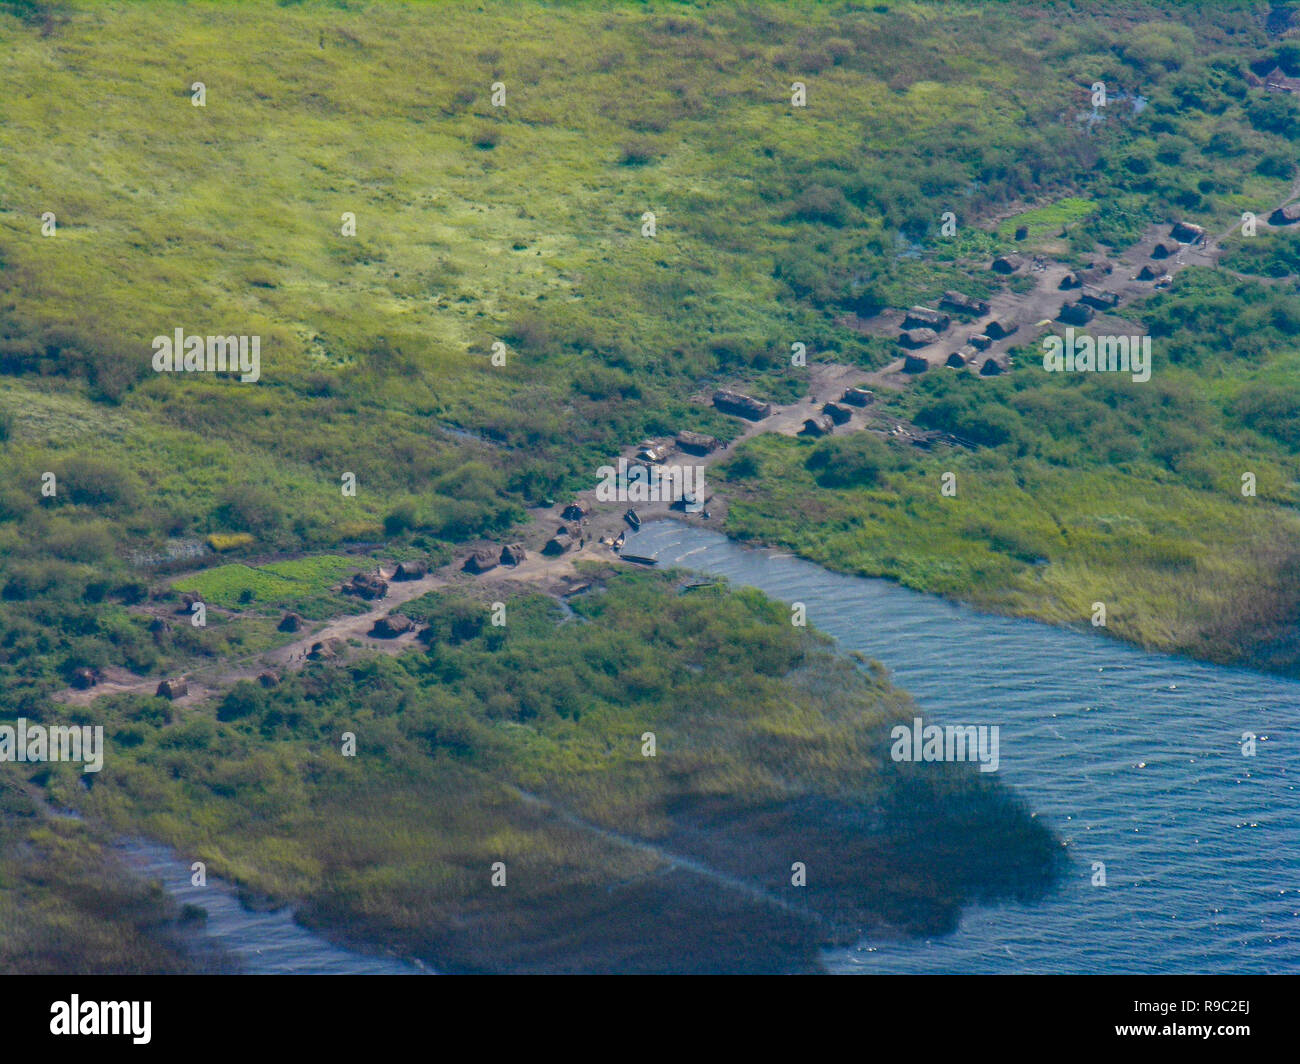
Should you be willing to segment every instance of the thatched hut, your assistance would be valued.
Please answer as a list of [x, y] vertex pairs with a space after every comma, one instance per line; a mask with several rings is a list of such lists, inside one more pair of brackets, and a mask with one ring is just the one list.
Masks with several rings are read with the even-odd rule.
[[1088, 324], [1093, 318], [1095, 314], [1094, 308], [1082, 302], [1068, 302], [1063, 304], [1057, 316], [1058, 320], [1070, 325], [1082, 326]]
[[372, 600], [385, 597], [389, 589], [388, 583], [376, 574], [368, 573], [357, 573], [342, 588], [343, 593], [355, 595], [359, 597]]
[[1002, 318], [991, 322], [985, 327], [986, 334], [995, 340], [1003, 339], [1012, 335], [1018, 330], [1020, 324], [1011, 318]]
[[1202, 240], [1206, 234], [1203, 227], [1184, 221], [1179, 221], [1171, 228], [1170, 235], [1173, 239], [1185, 244], [1193, 244]]
[[1096, 309], [1103, 310], [1114, 308], [1119, 302], [1119, 294], [1091, 285], [1084, 285], [1079, 299]]
[[288, 633], [295, 633], [301, 630], [303, 623], [301, 616], [293, 612], [286, 612], [277, 626], [278, 631]]
[[158, 684], [156, 691], [156, 696], [174, 700], [184, 697], [188, 694], [188, 683], [184, 677], [165, 679]]
[[936, 342], [939, 338], [938, 333], [930, 328], [915, 328], [905, 330], [900, 333], [899, 343], [908, 348], [920, 348]]
[[463, 565], [464, 571], [476, 574], [481, 574], [497, 567], [499, 563], [497, 555], [492, 550], [480, 549], [470, 554]]
[[1162, 239], [1156, 243], [1151, 254], [1153, 259], [1164, 259], [1175, 255], [1182, 250], [1182, 246], [1178, 242], [1170, 239]]
[[910, 374], [915, 374], [927, 371], [929, 367], [929, 363], [925, 358], [910, 354], [905, 357], [904, 362], [903, 371]]
[[541, 553], [551, 556], [559, 555], [567, 552], [574, 547], [574, 539], [566, 532], [561, 531], [548, 540]]
[[276, 686], [280, 683], [280, 678], [279, 674], [271, 670], [266, 670], [259, 674], [257, 678], [260, 685], [265, 688], [270, 688]]
[[718, 449], [720, 443], [715, 437], [687, 430], [683, 430], [677, 434], [675, 441], [678, 448], [689, 453], [700, 455], [706, 455]]
[[932, 309], [921, 306], [913, 306], [908, 309], [904, 321], [904, 328], [929, 328], [941, 332], [947, 329], [951, 323], [948, 315]]
[[517, 543], [507, 545], [502, 548], [499, 559], [500, 564], [505, 565], [516, 566], [522, 563], [526, 559], [527, 555], [525, 548], [522, 544]]
[[995, 359], [990, 357], [984, 362], [979, 371], [981, 376], [989, 376], [998, 375], [1003, 372], [1003, 368]]
[[940, 301], [940, 305], [959, 312], [980, 315], [988, 313], [991, 305], [985, 300], [979, 299], [954, 290], [946, 290]]
[[399, 562], [395, 569], [393, 577], [393, 581], [408, 581], [420, 579], [426, 576], [429, 568], [425, 562], [417, 560]]
[[81, 666], [74, 669], [72, 676], [72, 686], [82, 689], [88, 689], [98, 684], [101, 678], [98, 670], [87, 666]]
[[829, 435], [834, 432], [834, 423], [829, 416], [819, 415], [804, 420], [803, 425], [799, 435], [817, 437]]
[[864, 407], [874, 400], [874, 394], [871, 390], [859, 387], [850, 387], [844, 393], [841, 399], [841, 402], [860, 407]]
[[1290, 225], [1300, 221], [1300, 204], [1292, 204], [1275, 210], [1269, 217], [1269, 224], [1275, 226]]
[[1148, 281], [1154, 280], [1163, 275], [1164, 271], [1162, 267], [1158, 267], [1153, 263], [1146, 263], [1137, 274], [1137, 280]]
[[566, 506], [562, 512], [562, 518], [567, 521], [579, 521], [588, 515], [589, 511], [577, 502], [573, 502]]
[[852, 411], [846, 407], [833, 402], [828, 402], [822, 406], [822, 413], [829, 417], [834, 423], [838, 425], [846, 423], [851, 419]]
[[713, 403], [720, 411], [751, 420], [760, 420], [770, 415], [772, 411], [771, 405], [746, 395], [727, 390], [720, 390], [713, 395]]
[[397, 637], [414, 629], [414, 623], [409, 617], [399, 614], [390, 614], [375, 621], [370, 633], [372, 637], [388, 639]]
[[968, 337], [968, 344], [978, 350], [984, 350], [991, 346], [993, 342], [992, 338], [985, 334], [975, 334]]
[[1019, 255], [1014, 253], [999, 256], [993, 260], [991, 266], [992, 270], [1001, 274], [1008, 275], [1015, 273], [1025, 266], [1025, 259]]
[[968, 361], [966, 357], [957, 350], [949, 355], [945, 362], [946, 367], [961, 369], [966, 367]]

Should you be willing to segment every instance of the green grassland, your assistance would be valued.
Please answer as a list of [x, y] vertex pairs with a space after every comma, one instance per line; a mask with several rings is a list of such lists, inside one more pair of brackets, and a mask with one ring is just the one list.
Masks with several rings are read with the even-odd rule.
[[[832, 568], [896, 579], [912, 587], [974, 602], [986, 608], [1073, 624], [1090, 624], [1096, 602], [1106, 603], [1106, 632], [1145, 646], [1296, 674], [1300, 669], [1294, 632], [1300, 613], [1300, 517], [1295, 458], [1300, 432], [1291, 398], [1300, 386], [1300, 358], [1291, 346], [1300, 306], [1292, 291], [1194, 268], [1135, 312], [1152, 330], [1156, 367], [1149, 382], [1135, 383], [1123, 375], [1044, 374], [1041, 348], [1023, 347], [1012, 372], [994, 381], [935, 371], [890, 406], [901, 415], [973, 442], [974, 448], [938, 446], [928, 453], [869, 434], [814, 443], [766, 436], [745, 444], [722, 472], [737, 493], [726, 528], [737, 537], [785, 545]], [[956, 495], [942, 494], [942, 476], [955, 473]], [[1254, 474], [1255, 494], [1244, 496], [1242, 476]]]
[[[438, 592], [403, 607], [430, 627], [426, 652], [376, 657], [346, 669], [314, 666], [271, 689], [241, 682], [213, 706], [177, 711], [160, 699], [119, 696], [100, 706], [114, 752], [87, 795], [71, 766], [54, 766], [46, 790], [104, 824], [146, 832], [255, 892], [303, 901], [302, 919], [422, 958], [442, 970], [805, 970], [822, 944], [851, 942], [864, 927], [933, 934], [949, 929], [970, 900], [1039, 896], [1063, 870], [1061, 844], [999, 785], [969, 765], [898, 765], [888, 759], [889, 725], [915, 711], [877, 665], [865, 669], [831, 652], [827, 638], [790, 624], [787, 609], [755, 592], [712, 588], [685, 593], [673, 574], [610, 572], [591, 567], [594, 590], [571, 600], [575, 616], [566, 620], [553, 599], [534, 595], [509, 598], [504, 628], [488, 624], [489, 604]], [[663, 852], [704, 862], [761, 890], [753, 897], [668, 861]], [[790, 866], [797, 859], [816, 871], [805, 889], [790, 886]], [[506, 887], [489, 885], [494, 861], [507, 864]], [[345, 731], [356, 736], [356, 758], [340, 754]], [[643, 755], [644, 733], [656, 735], [655, 756]]]
[[[686, 426], [732, 438], [736, 423], [688, 400], [718, 383], [737, 383], [779, 401], [805, 391], [789, 343], [871, 368], [895, 356], [892, 344], [851, 330], [844, 317], [933, 298], [947, 286], [990, 295], [986, 256], [1009, 247], [1017, 219], [1069, 257], [1133, 239], [1151, 220], [1184, 216], [1215, 225], [1280, 200], [1291, 182], [1300, 106], [1245, 85], [1246, 69], [1274, 52], [1250, 6], [1144, 8], [1114, 19], [1106, 7], [985, 5], [541, 5], [487, 4], [6, 3], [0, 15], [0, 556], [3, 566], [0, 660], [27, 699], [52, 689], [88, 640], [106, 641], [92, 602], [130, 602], [151, 575], [123, 561], [178, 541], [237, 535], [228, 558], [383, 541], [432, 553], [475, 536], [504, 534], [529, 505], [589, 483], [615, 446]], [[151, 371], [151, 339], [175, 330], [262, 336], [260, 382]], [[53, 645], [23, 664], [4, 654], [34, 611]], [[1140, 114], [1118, 95], [1093, 124], [1086, 89], [1095, 80], [1150, 101]], [[793, 82], [808, 86], [808, 106], [791, 106]], [[950, 240], [939, 229], [949, 209], [960, 224]], [[140, 62], [138, 41], [149, 40], [160, 60]], [[656, 236], [641, 236], [644, 212], [656, 214]], [[55, 236], [40, 235], [45, 211], [57, 216]], [[57, 477], [57, 496], [40, 494], [43, 474]], [[357, 236], [342, 235], [343, 213], [356, 215]], [[343, 474], [357, 476], [356, 497], [340, 492]], [[205, 84], [205, 107], [191, 105], [193, 83]], [[507, 345], [504, 367], [489, 360], [496, 341]]]
[[312, 557], [251, 566], [237, 563], [208, 569], [172, 582], [176, 590], [197, 592], [205, 603], [229, 610], [267, 609], [292, 610], [315, 620], [357, 608], [355, 601], [331, 591], [346, 575], [359, 569], [357, 559], [339, 556], [318, 555]]
[[[44, 3], [0, 2], [0, 706], [41, 720], [76, 665], [122, 665], [147, 673], [254, 653], [271, 643], [271, 608], [323, 609], [336, 558], [359, 542], [441, 558], [466, 539], [507, 533], [528, 506], [586, 485], [616, 447], [684, 427], [734, 439], [738, 424], [691, 400], [721, 383], [783, 401], [806, 390], [789, 344], [869, 369], [895, 357], [893, 344], [855, 331], [847, 319], [934, 298], [948, 286], [991, 295], [987, 256], [1013, 248], [1016, 221], [1068, 259], [1128, 244], [1152, 222], [1187, 217], [1216, 231], [1282, 200], [1294, 179], [1300, 104], [1245, 85], [1248, 65], [1298, 57], [1266, 37], [1257, 5], [962, 4], [214, 3]], [[306, 899], [308, 918], [466, 970], [543, 968], [573, 927], [588, 929], [570, 951], [612, 969], [668, 967], [663, 951], [704, 934], [721, 952], [749, 935], [798, 968], [828, 936], [820, 921], [710, 894], [690, 875], [522, 800], [511, 787], [534, 791], [593, 824], [688, 850], [710, 825], [714, 864], [788, 881], [790, 842], [864, 850], [817, 903], [843, 923], [940, 930], [995, 881], [1041, 889], [1050, 848], [1003, 796], [967, 773], [915, 780], [861, 759], [905, 697], [801, 645], [752, 597], [725, 598], [701, 619], [653, 584], [626, 586], [557, 628], [541, 603], [520, 602], [518, 630], [475, 633], [469, 607], [425, 602], [428, 620], [454, 615], [429, 652], [294, 676], [270, 693], [246, 685], [179, 718], [157, 699], [116, 698], [86, 711], [111, 726], [122, 751], [89, 795], [57, 770], [44, 783], [60, 800], [210, 857], [210, 866], [269, 894]], [[733, 534], [783, 543], [823, 562], [1054, 620], [1082, 622], [1102, 599], [1115, 635], [1219, 659], [1295, 670], [1295, 418], [1297, 316], [1294, 286], [1190, 275], [1136, 311], [1158, 342], [1153, 382], [1069, 381], [1034, 372], [1034, 352], [997, 382], [930, 374], [896, 402], [898, 413], [974, 441], [974, 451], [903, 453], [880, 442], [754, 440], [730, 466]], [[249, 617], [154, 631], [131, 609], [172, 577], [129, 559], [214, 535], [242, 537], [200, 581], [214, 598], [251, 596]], [[175, 330], [262, 337], [261, 381], [153, 373], [150, 340]], [[1285, 233], [1233, 252], [1234, 270], [1277, 278], [1297, 256]], [[684, 916], [682, 942], [620, 927], [628, 907]], [[1094, 80], [1150, 100], [1085, 120]], [[521, 896], [484, 891], [487, 864], [507, 860]], [[321, 556], [301, 569], [269, 570], [252, 561], [282, 551]], [[634, 738], [657, 723], [664, 755], [637, 761]], [[683, 632], [715, 652], [718, 674], [699, 675]], [[363, 740], [356, 763], [337, 757], [338, 734], [350, 726]], [[937, 493], [945, 470], [960, 478], [956, 500]], [[865, 808], [871, 831], [836, 832]], [[1258, 498], [1235, 487], [1246, 470], [1258, 474]], [[808, 107], [790, 106], [793, 81], [808, 86]]]

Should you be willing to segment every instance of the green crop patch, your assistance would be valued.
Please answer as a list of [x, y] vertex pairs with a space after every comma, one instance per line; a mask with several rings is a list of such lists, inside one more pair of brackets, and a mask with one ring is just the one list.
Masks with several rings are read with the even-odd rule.
[[340, 556], [320, 555], [311, 558], [277, 562], [257, 567], [241, 564], [220, 566], [174, 581], [175, 590], [197, 592], [205, 602], [229, 610], [289, 609], [317, 618], [346, 609], [350, 600], [329, 591], [349, 573], [359, 568], [356, 560]]

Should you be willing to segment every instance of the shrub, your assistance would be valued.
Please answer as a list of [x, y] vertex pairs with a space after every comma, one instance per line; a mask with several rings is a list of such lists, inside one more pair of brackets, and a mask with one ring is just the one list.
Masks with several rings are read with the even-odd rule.
[[881, 472], [892, 464], [892, 457], [886, 444], [871, 434], [862, 433], [849, 437], [825, 439], [816, 445], [804, 465], [816, 475], [817, 482], [823, 487], [842, 488], [875, 486], [879, 482]]

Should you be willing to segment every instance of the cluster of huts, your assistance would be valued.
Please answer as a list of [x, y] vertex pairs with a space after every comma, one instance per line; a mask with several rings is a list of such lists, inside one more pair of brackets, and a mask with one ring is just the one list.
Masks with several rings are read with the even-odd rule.
[[1063, 304], [1057, 316], [1059, 320], [1071, 325], [1087, 325], [1097, 312], [1113, 309], [1119, 302], [1118, 294], [1101, 287], [1100, 283], [1113, 271], [1113, 265], [1107, 262], [1099, 262], [1067, 274], [1059, 286], [1063, 290], [1077, 289], [1078, 299]]
[[527, 552], [521, 543], [512, 543], [502, 547], [499, 553], [492, 549], [478, 549], [471, 553], [462, 566], [464, 571], [474, 574], [482, 574], [503, 565], [512, 567], [521, 564], [527, 557]]
[[[1151, 260], [1142, 266], [1134, 279], [1142, 281], [1152, 281], [1159, 287], [1168, 283], [1173, 279], [1161, 262], [1178, 254], [1186, 246], [1197, 246], [1205, 241], [1205, 232], [1203, 227], [1189, 222], [1179, 221], [1173, 225], [1168, 235], [1158, 240], [1152, 249]], [[1300, 219], [1300, 212], [1295, 216]]]
[[805, 436], [819, 437], [831, 434], [836, 426], [848, 423], [853, 415], [850, 407], [865, 407], [874, 400], [874, 393], [868, 389], [857, 387], [849, 387], [843, 394], [839, 400], [826, 402], [818, 415], [805, 419], [799, 434]]
[[[989, 313], [992, 307], [988, 301], [954, 290], [946, 290], [941, 297], [938, 310], [922, 306], [912, 306], [906, 311], [898, 341], [905, 350], [903, 370], [908, 373], [925, 372], [929, 367], [928, 360], [913, 352], [936, 342], [951, 327], [954, 314], [970, 319], [981, 317]], [[946, 361], [947, 366], [961, 368], [975, 362], [980, 352], [985, 350], [996, 340], [1011, 335], [1019, 326], [1011, 318], [993, 319], [980, 333], [969, 336], [964, 344], [949, 355]], [[993, 267], [997, 272], [1008, 273], [1015, 272], [1025, 264], [1019, 255], [1006, 255], [994, 261]], [[981, 372], [987, 374], [1001, 371], [994, 359], [987, 359]]]

